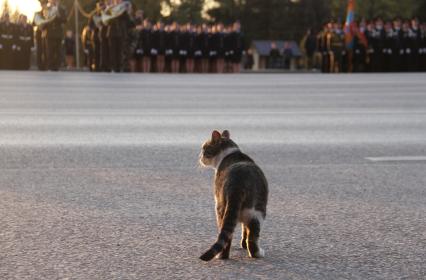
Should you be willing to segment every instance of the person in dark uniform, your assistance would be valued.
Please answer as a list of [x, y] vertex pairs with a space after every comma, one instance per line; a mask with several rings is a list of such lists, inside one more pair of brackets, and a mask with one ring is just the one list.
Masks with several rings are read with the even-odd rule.
[[239, 73], [241, 69], [241, 66], [242, 58], [245, 52], [245, 41], [244, 36], [241, 30], [241, 23], [238, 21], [233, 24], [232, 29], [231, 43], [232, 47], [232, 72], [235, 73]]
[[224, 69], [224, 37], [222, 31], [222, 25], [217, 24], [219, 25], [212, 25], [209, 39], [209, 43], [210, 69], [211, 67], [210, 72], [217, 73], [222, 73]]
[[194, 45], [194, 60], [195, 66], [194, 68], [196, 73], [203, 73], [202, 62], [204, 56], [203, 49], [204, 39], [204, 35], [203, 30], [201, 25], [200, 25], [196, 27], [196, 31]]
[[191, 32], [189, 27], [188, 29], [188, 26], [184, 24], [180, 26], [178, 34], [178, 39], [179, 61], [179, 66], [180, 64], [179, 72], [188, 72], [188, 67], [187, 63], [189, 59], [189, 53], [191, 46]]
[[165, 34], [164, 25], [162, 22], [158, 22], [153, 28], [153, 30], [151, 36], [151, 62], [155, 72], [162, 73], [164, 72], [165, 68], [165, 59], [166, 41]]
[[150, 53], [152, 44], [151, 40], [152, 36], [152, 28], [151, 24], [149, 20], [145, 19], [143, 24], [143, 28], [141, 32], [141, 37], [143, 49], [143, 72], [148, 73], [151, 71], [151, 57]]
[[13, 62], [12, 58], [13, 54], [14, 27], [13, 23], [10, 22], [9, 13], [4, 13], [2, 17], [0, 29], [1, 31], [1, 39], [0, 43], [1, 47], [0, 58], [0, 65], [1, 63], [0, 69], [12, 70]]
[[365, 31], [366, 27], [364, 21], [361, 21], [358, 27], [356, 23], [355, 26], [357, 33], [354, 37], [353, 58], [353, 72], [364, 72], [366, 71], [366, 67], [367, 53], [368, 43], [365, 36]]
[[28, 19], [25, 15], [21, 15], [19, 21], [20, 34], [19, 41], [20, 39], [21, 54], [19, 58], [20, 64], [20, 70], [28, 70], [30, 69], [31, 57], [31, 51], [34, 46], [34, 34], [32, 25], [28, 23]]
[[164, 29], [164, 33], [165, 51], [165, 71], [168, 72], [173, 72], [172, 69], [172, 62], [174, 54], [173, 42], [173, 38], [172, 27], [171, 25], [166, 25]]
[[426, 71], [426, 23], [423, 23], [421, 26], [421, 31], [422, 29], [421, 36], [421, 50], [420, 54], [421, 58], [421, 71]]
[[418, 19], [414, 18], [411, 21], [410, 46], [412, 50], [412, 62], [410, 66], [410, 71], [416, 72], [420, 70], [421, 67], [420, 58], [421, 34], [421, 32]]
[[402, 71], [402, 66], [404, 62], [405, 48], [404, 50], [403, 43], [402, 21], [398, 18], [397, 17], [393, 22], [393, 34], [392, 41], [393, 39], [392, 46], [393, 51], [392, 56], [392, 67], [391, 71], [398, 72], [398, 71]]
[[408, 22], [406, 20], [402, 25], [402, 46], [404, 51], [402, 71], [405, 72], [411, 71], [411, 66], [413, 63], [413, 51], [411, 47], [411, 41], [413, 36]]
[[143, 10], [137, 10], [134, 17], [133, 21], [135, 26], [131, 32], [131, 50], [132, 56], [130, 60], [130, 66], [131, 72], [142, 72], [143, 68], [143, 64], [144, 50], [142, 38], [142, 32], [144, 27], [143, 22]]
[[371, 45], [373, 49], [373, 52], [371, 57], [371, 61], [372, 71], [375, 72], [383, 72], [384, 70], [383, 60], [384, 62], [384, 56], [383, 49], [384, 51], [385, 33], [383, 21], [380, 17], [375, 22], [375, 27], [372, 34], [371, 35]]
[[171, 56], [171, 72], [173, 73], [177, 73], [179, 72], [180, 62], [180, 52], [179, 45], [180, 29], [179, 25], [175, 22], [174, 21], [170, 27], [169, 40], [168, 38], [169, 51], [172, 50], [173, 52]]
[[384, 70], [385, 72], [389, 72], [393, 71], [394, 67], [394, 61], [393, 57], [395, 52], [394, 41], [395, 43], [395, 33], [391, 22], [386, 22], [384, 27], [385, 31], [384, 45], [383, 52], [383, 58]]
[[49, 0], [47, 14], [47, 20], [53, 19], [46, 24], [46, 28], [43, 32], [42, 36], [47, 43], [47, 57], [48, 69], [52, 71], [58, 71], [61, 65], [62, 57], [62, 42], [64, 35], [63, 25], [66, 21], [66, 12], [63, 6], [59, 4], [59, 0]]
[[218, 42], [217, 45], [218, 52], [217, 61], [217, 72], [220, 73], [224, 73], [225, 67], [225, 46], [224, 42], [225, 38], [224, 25], [220, 22], [217, 26], [216, 34]]
[[209, 28], [207, 24], [203, 24], [202, 27], [202, 39], [201, 48], [203, 56], [202, 59], [202, 63], [201, 67], [202, 73], [208, 73], [209, 71], [209, 64], [210, 58], [209, 51], [210, 53], [209, 46]]
[[233, 55], [232, 42], [232, 27], [230, 26], [225, 26], [223, 31], [224, 53], [224, 72], [231, 72], [232, 70], [232, 59]]
[[18, 21], [16, 23], [12, 23], [10, 33], [12, 37], [11, 40], [12, 46], [12, 50], [10, 59], [9, 64], [9, 69], [14, 70], [20, 70], [22, 62], [22, 50], [20, 36], [21, 38], [21, 32], [19, 19], [18, 17]]
[[113, 5], [107, 8], [107, 12], [111, 13], [112, 18], [107, 21], [107, 36], [109, 44], [109, 49], [111, 68], [114, 72], [119, 72], [124, 71], [127, 66], [123, 65], [124, 59], [126, 55], [125, 51], [128, 35], [128, 31], [127, 27], [129, 15], [127, 11], [122, 12], [118, 15], [113, 15], [114, 8], [119, 5], [123, 5], [123, 0], [114, 0]]
[[194, 54], [195, 46], [195, 41], [196, 35], [195, 28], [192, 24], [188, 23], [187, 25], [187, 29], [188, 35], [187, 33], [188, 39], [188, 53], [186, 61], [186, 72], [189, 73], [193, 73], [195, 68]]

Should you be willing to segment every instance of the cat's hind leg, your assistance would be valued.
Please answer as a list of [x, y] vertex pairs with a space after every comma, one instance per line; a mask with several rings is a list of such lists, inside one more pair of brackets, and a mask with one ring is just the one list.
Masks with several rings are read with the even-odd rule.
[[245, 224], [243, 223], [240, 225], [242, 226], [241, 231], [242, 231], [242, 235], [241, 244], [240, 244], [243, 249], [247, 250], [247, 242], [248, 234], [248, 230]]
[[217, 257], [219, 259], [226, 260], [224, 259], [229, 259], [231, 246], [232, 240], [232, 236], [231, 236], [228, 243], [227, 244], [223, 250]]
[[261, 225], [260, 221], [256, 218], [252, 218], [250, 222], [249, 222], [247, 226], [248, 230], [247, 249], [250, 257], [253, 258], [261, 258], [265, 256], [265, 253], [263, 249], [259, 247], [258, 242], [260, 234], [261, 226]]

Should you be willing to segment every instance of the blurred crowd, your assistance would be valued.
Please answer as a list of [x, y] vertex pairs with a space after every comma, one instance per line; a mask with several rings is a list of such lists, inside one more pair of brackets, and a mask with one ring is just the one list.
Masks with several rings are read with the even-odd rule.
[[346, 40], [344, 26], [336, 22], [330, 22], [325, 24], [320, 32], [314, 35], [309, 29], [302, 41], [302, 46], [305, 52], [306, 58], [306, 68], [311, 69], [321, 69], [321, 71], [326, 73], [345, 72], [409, 72], [426, 71], [426, 23], [421, 24], [417, 19], [407, 20], [402, 20], [398, 18], [391, 21], [384, 21], [381, 17], [371, 21], [363, 20], [356, 22], [350, 26], [350, 30], [353, 37]]
[[208, 25], [179, 24], [175, 22], [168, 24], [160, 22], [153, 23], [146, 19], [142, 10], [134, 10], [130, 4], [126, 7], [126, 2], [116, 0], [112, 2], [106, 1], [99, 2], [95, 13], [90, 19], [82, 34], [82, 39], [85, 56], [85, 65], [92, 71], [136, 72], [205, 73], [234, 73], [240, 71], [242, 57], [245, 50], [244, 40], [239, 21], [227, 26], [222, 24]]
[[28, 70], [30, 67], [30, 63], [31, 51], [34, 46], [33, 28], [31, 24], [29, 24], [26, 15], [18, 15], [14, 21], [11, 20], [8, 13], [3, 13], [0, 19], [0, 69], [9, 70]]

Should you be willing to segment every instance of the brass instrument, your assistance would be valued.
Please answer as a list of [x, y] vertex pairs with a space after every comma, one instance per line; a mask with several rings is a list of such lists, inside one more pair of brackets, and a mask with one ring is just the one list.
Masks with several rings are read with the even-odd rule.
[[109, 24], [110, 21], [116, 18], [117, 18], [130, 10], [131, 6], [129, 2], [123, 2], [114, 6], [107, 7], [102, 13], [101, 18], [102, 16], [102, 21], [105, 25]]

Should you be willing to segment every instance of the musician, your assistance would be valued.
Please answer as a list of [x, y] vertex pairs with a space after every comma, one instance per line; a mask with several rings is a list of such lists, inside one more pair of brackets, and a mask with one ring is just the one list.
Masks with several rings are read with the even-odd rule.
[[127, 11], [128, 10], [124, 11], [120, 8], [126, 4], [123, 4], [123, 0], [114, 0], [113, 5], [108, 7], [106, 11], [111, 13], [110, 18], [105, 22], [107, 25], [107, 36], [109, 43], [109, 47], [111, 67], [114, 72], [121, 72], [123, 69], [123, 61], [125, 49], [125, 43], [127, 43], [127, 25], [128, 15]]
[[90, 70], [88, 71], [93, 71], [95, 70], [94, 57], [94, 51], [92, 47], [92, 42], [91, 42], [94, 29], [93, 17], [92, 17], [88, 19], [88, 24], [83, 28], [81, 36], [81, 41], [85, 58], [84, 63], [84, 65]]
[[49, 0], [46, 11], [44, 10], [45, 17], [48, 22], [45, 24], [45, 28], [42, 33], [42, 39], [45, 40], [47, 49], [47, 59], [48, 69], [52, 71], [58, 71], [61, 65], [62, 43], [64, 36], [64, 31], [63, 26], [66, 21], [66, 12], [63, 6], [59, 2], [59, 0]]
[[[98, 19], [100, 18], [94, 17], [95, 24], [97, 21], [97, 29], [99, 44], [99, 71], [107, 72], [111, 72], [110, 51], [108, 33], [108, 25], [102, 20], [102, 16], [113, 3], [109, 0], [104, 0], [103, 2], [99, 2], [99, 15], [101, 18], [101, 20]], [[98, 14], [95, 15], [98, 16]]]

